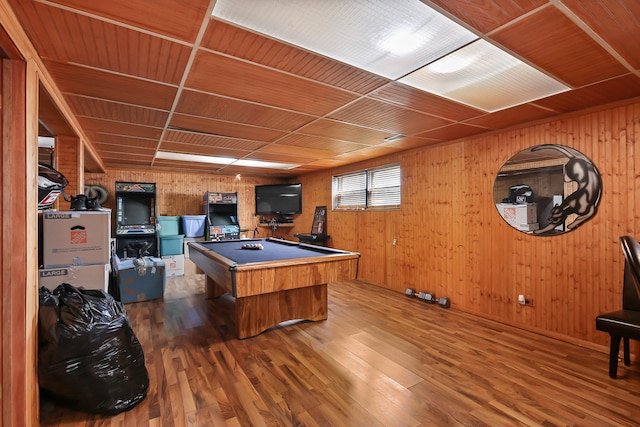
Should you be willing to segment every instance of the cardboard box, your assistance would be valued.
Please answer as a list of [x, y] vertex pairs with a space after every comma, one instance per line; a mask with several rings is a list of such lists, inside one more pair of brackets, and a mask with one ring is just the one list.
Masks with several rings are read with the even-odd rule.
[[166, 278], [165, 269], [165, 265], [162, 259], [154, 257], [145, 257], [137, 259], [116, 259], [116, 263], [118, 272], [118, 287], [121, 302], [126, 303], [143, 301], [161, 298], [163, 298]]
[[527, 204], [513, 204], [501, 203], [496, 205], [497, 208], [501, 216], [508, 222], [512, 224], [529, 224], [538, 222], [537, 219], [537, 208], [535, 203]]
[[43, 286], [52, 291], [58, 286], [63, 283], [68, 283], [78, 287], [82, 287], [86, 289], [91, 289], [108, 291], [110, 272], [110, 263], [102, 264], [75, 266], [74, 265], [51, 268], [44, 268], [39, 270], [39, 287]]
[[43, 213], [43, 233], [42, 237], [43, 249], [43, 264], [45, 268], [75, 265], [106, 264], [110, 259], [110, 249], [111, 211], [81, 211], [47, 212]]
[[161, 260], [162, 259], [165, 264], [166, 277], [170, 277], [183, 276], [185, 273], [185, 255], [172, 255], [170, 256], [162, 256]]

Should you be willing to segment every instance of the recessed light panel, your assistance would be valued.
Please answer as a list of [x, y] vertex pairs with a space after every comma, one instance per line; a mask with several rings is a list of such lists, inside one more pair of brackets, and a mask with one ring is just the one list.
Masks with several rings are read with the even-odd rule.
[[171, 160], [192, 162], [214, 164], [218, 164], [227, 165], [232, 163], [237, 159], [231, 158], [200, 155], [172, 152], [159, 151], [155, 154], [157, 159], [164, 159]]
[[289, 170], [301, 166], [297, 164], [292, 164], [271, 162], [256, 160], [240, 159], [232, 163], [233, 166], [253, 167], [260, 168], [268, 168], [272, 169]]
[[569, 88], [495, 46], [483, 40], [478, 40], [400, 79], [399, 82], [415, 87], [488, 112], [493, 112], [569, 90]]
[[276, 0], [217, 0], [212, 15], [218, 18], [379, 75], [394, 80], [411, 72], [476, 39], [474, 34], [421, 2], [417, 0], [396, 0], [392, 1], [372, 0], [298, 0], [294, 1]]
[[208, 156], [173, 152], [159, 151], [155, 154], [157, 159], [161, 159], [181, 161], [201, 163], [227, 165], [262, 168], [286, 170], [293, 169], [301, 165], [295, 164], [269, 162], [257, 160], [250, 160], [225, 157]]

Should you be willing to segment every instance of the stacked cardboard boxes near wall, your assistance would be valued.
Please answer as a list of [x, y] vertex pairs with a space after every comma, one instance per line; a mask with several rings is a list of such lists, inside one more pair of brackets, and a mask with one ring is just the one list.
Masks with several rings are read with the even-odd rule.
[[39, 272], [39, 286], [44, 286], [51, 290], [63, 283], [67, 283], [87, 289], [98, 289], [108, 292], [110, 269], [110, 253], [111, 211], [106, 208], [101, 211], [79, 211], [43, 212], [42, 217], [42, 267]]

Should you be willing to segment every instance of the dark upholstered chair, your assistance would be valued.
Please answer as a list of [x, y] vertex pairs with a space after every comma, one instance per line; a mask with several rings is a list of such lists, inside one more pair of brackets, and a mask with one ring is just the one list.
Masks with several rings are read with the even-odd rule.
[[630, 366], [629, 339], [640, 340], [640, 244], [631, 236], [622, 236], [620, 240], [625, 259], [623, 290], [622, 310], [612, 312], [599, 315], [596, 319], [596, 329], [610, 334], [610, 351], [609, 374], [610, 378], [616, 378], [617, 374], [618, 360], [620, 341], [623, 340], [624, 364]]

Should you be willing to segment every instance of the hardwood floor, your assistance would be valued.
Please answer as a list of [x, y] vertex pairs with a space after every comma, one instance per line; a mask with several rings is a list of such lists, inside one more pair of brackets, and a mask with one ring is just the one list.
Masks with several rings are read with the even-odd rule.
[[230, 312], [234, 305], [230, 297], [207, 301], [201, 294], [173, 300], [158, 300], [125, 305], [135, 332], [143, 347], [150, 380], [148, 396], [134, 409], [109, 418], [63, 408], [43, 399], [41, 403], [42, 426], [110, 426], [446, 426], [637, 426], [640, 422], [640, 362], [627, 367], [620, 363], [617, 380], [609, 379], [607, 354], [432, 305], [358, 281], [329, 284], [329, 317], [327, 321], [295, 323], [273, 329], [253, 338], [239, 341], [233, 337]]

